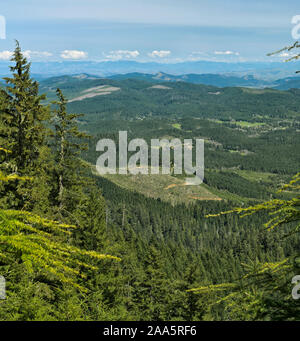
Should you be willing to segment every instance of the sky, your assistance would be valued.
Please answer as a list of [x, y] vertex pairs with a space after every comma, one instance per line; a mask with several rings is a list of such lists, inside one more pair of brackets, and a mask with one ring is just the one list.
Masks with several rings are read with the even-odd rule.
[[236, 62], [253, 61], [276, 61], [286, 59], [287, 53], [270, 58], [265, 55], [284, 46], [294, 43], [300, 30], [296, 25], [300, 22], [300, 0], [294, 0], [207, 0], [61, 0], [0, 0], [0, 38], [4, 38], [4, 17], [6, 22], [5, 39], [0, 39], [0, 62], [10, 59], [15, 39], [19, 40], [24, 54], [33, 61], [49, 61], [90, 60], [94, 61], [113, 60], [134, 60], [142, 62], [148, 61], [168, 63], [201, 60]]

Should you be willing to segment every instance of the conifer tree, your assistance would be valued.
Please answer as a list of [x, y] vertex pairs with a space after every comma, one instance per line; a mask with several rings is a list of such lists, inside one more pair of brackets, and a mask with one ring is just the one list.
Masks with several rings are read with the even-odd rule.
[[56, 92], [57, 94], [58, 100], [53, 102], [56, 107], [54, 110], [54, 115], [52, 119], [54, 126], [53, 139], [52, 147], [54, 151], [55, 164], [54, 169], [55, 186], [52, 194], [52, 198], [56, 207], [60, 218], [71, 215], [72, 213], [85, 196], [83, 190], [84, 186], [88, 180], [84, 175], [86, 167], [85, 163], [80, 158], [80, 153], [86, 149], [86, 144], [81, 141], [89, 137], [87, 134], [79, 131], [77, 124], [77, 119], [83, 115], [67, 113], [67, 101], [59, 88]]
[[45, 95], [39, 95], [39, 84], [30, 77], [30, 64], [22, 54], [19, 43], [17, 40], [15, 50], [11, 60], [15, 65], [11, 66], [12, 77], [5, 77], [6, 87], [1, 93], [0, 107], [1, 111], [0, 138], [1, 144], [7, 149], [11, 151], [10, 158], [14, 162], [15, 170], [18, 174], [28, 173], [29, 169], [34, 169], [40, 153], [40, 147], [44, 144], [46, 135], [43, 122], [49, 118], [49, 109], [41, 103], [45, 99]]
[[[252, 319], [267, 318], [274, 318], [295, 320], [299, 320], [300, 312], [299, 307], [292, 298], [291, 293], [292, 288], [291, 283], [291, 279], [298, 274], [300, 261], [299, 260], [299, 252], [291, 255], [287, 258], [274, 262], [268, 261], [263, 263], [257, 259], [246, 264], [242, 264], [244, 268], [244, 275], [232, 282], [206, 286], [201, 287], [188, 290], [190, 292], [209, 294], [214, 293], [221, 294], [219, 300], [215, 300], [214, 304], [226, 301], [228, 306], [232, 307], [241, 315], [245, 318], [242, 310], [235, 307], [245, 305], [249, 311]], [[286, 200], [275, 199], [246, 208], [240, 207], [227, 211], [216, 214], [207, 215], [207, 217], [215, 217], [235, 213], [243, 217], [255, 214], [259, 212], [266, 212], [272, 217], [264, 226], [270, 231], [278, 229], [284, 225], [288, 225], [288, 233], [284, 235], [286, 238], [299, 233], [300, 227], [300, 173], [297, 173], [289, 183], [284, 185], [280, 191], [289, 190], [295, 195], [292, 199]]]
[[169, 309], [168, 304], [171, 302], [169, 288], [170, 284], [163, 269], [163, 262], [161, 253], [153, 245], [149, 245], [145, 260], [144, 276], [139, 286], [136, 299], [143, 314], [142, 319], [147, 320], [167, 320], [169, 317]]
[[30, 64], [22, 54], [20, 46], [16, 41], [16, 47], [11, 61], [15, 64], [9, 68], [12, 73], [12, 77], [5, 77], [6, 87], [0, 91], [0, 141], [1, 145], [10, 151], [9, 157], [5, 165], [11, 173], [14, 173], [20, 176], [32, 176], [34, 181], [25, 183], [21, 182], [12, 182], [2, 185], [4, 194], [0, 201], [7, 207], [22, 208], [29, 205], [29, 201], [34, 201], [33, 187], [39, 186], [39, 193], [44, 192], [43, 198], [36, 198], [37, 202], [43, 202], [47, 197], [47, 191], [45, 187], [46, 182], [45, 178], [41, 177], [44, 167], [43, 165], [49, 156], [47, 147], [45, 143], [47, 135], [47, 130], [44, 123], [49, 117], [49, 108], [41, 103], [45, 99], [45, 95], [39, 95], [39, 84], [30, 77]]
[[[40, 271], [58, 278], [61, 282], [70, 284], [84, 291], [84, 287], [78, 284], [76, 277], [86, 277], [80, 270], [82, 268], [97, 269], [89, 263], [80, 260], [84, 257], [99, 259], [112, 259], [119, 260], [119, 258], [98, 253], [94, 251], [90, 251], [82, 250], [74, 246], [69, 245], [64, 242], [64, 236], [73, 234], [70, 230], [74, 230], [76, 227], [72, 225], [63, 224], [47, 219], [41, 217], [30, 212], [18, 210], [10, 210], [0, 209], [0, 264], [15, 264], [23, 263], [26, 269], [32, 273]], [[28, 177], [20, 177], [16, 175], [7, 175], [0, 171], [0, 182], [21, 181], [29, 181]], [[5, 149], [1, 149], [6, 153], [9, 153]]]

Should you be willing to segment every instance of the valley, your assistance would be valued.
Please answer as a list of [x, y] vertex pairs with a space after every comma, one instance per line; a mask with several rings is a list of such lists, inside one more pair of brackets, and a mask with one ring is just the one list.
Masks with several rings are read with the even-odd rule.
[[[49, 100], [53, 98], [56, 87], [60, 87], [67, 95], [69, 112], [84, 114], [79, 120], [80, 129], [92, 135], [88, 151], [82, 156], [94, 165], [99, 155], [95, 150], [96, 142], [101, 138], [110, 138], [117, 141], [118, 130], [127, 130], [129, 138], [142, 138], [149, 142], [154, 138], [171, 138], [187, 139], [202, 138], [205, 142], [205, 177], [204, 184], [196, 188], [192, 186], [184, 186], [184, 175], [137, 176], [107, 175], [107, 179], [124, 188], [141, 193], [149, 197], [169, 202], [173, 204], [210, 200], [231, 200], [240, 203], [256, 200], [262, 200], [278, 196], [276, 192], [279, 185], [300, 168], [300, 157], [294, 151], [300, 148], [299, 130], [300, 90], [293, 89], [286, 91], [272, 89], [228, 88], [218, 88], [206, 85], [181, 82], [156, 82], [153, 78], [145, 80], [145, 77], [105, 79], [64, 76], [56, 78], [51, 78], [41, 82], [41, 92], [45, 91]], [[218, 96], [212, 97], [216, 92]]]

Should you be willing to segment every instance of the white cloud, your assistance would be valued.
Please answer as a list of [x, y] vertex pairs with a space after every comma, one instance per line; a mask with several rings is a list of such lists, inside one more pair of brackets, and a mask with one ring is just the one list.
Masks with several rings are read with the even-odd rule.
[[291, 58], [297, 56], [297, 54], [293, 52], [283, 52], [279, 54], [278, 57], [285, 58]]
[[13, 53], [14, 52], [8, 51], [4, 51], [0, 52], [0, 60], [8, 60], [12, 57]]
[[51, 57], [53, 54], [49, 52], [45, 51], [37, 51], [25, 50], [27, 51], [23, 51], [22, 53], [25, 57], [30, 59], [31, 58], [44, 58]]
[[239, 56], [239, 52], [235, 52], [228, 50], [226, 51], [215, 51], [214, 54], [217, 55], [234, 55]]
[[290, 54], [286, 52], [284, 52], [280, 54], [279, 57], [290, 57]]
[[134, 51], [126, 50], [118, 50], [114, 51], [110, 51], [108, 55], [106, 55], [106, 58], [110, 60], [116, 60], [129, 59], [136, 58], [140, 55], [139, 51], [135, 50]]
[[76, 60], [83, 59], [87, 58], [88, 54], [87, 52], [75, 50], [64, 50], [61, 54], [60, 56], [64, 59], [69, 59]]
[[148, 55], [153, 58], [157, 57], [162, 58], [164, 58], [170, 55], [171, 53], [171, 51], [164, 50], [160, 50], [160, 51], [155, 50], [150, 53]]
[[[23, 56], [27, 58], [27, 59], [34, 58], [45, 58], [49, 57], [53, 55], [52, 53], [45, 51], [40, 51], [24, 50], [26, 51], [22, 51]], [[9, 60], [13, 56], [13, 52], [9, 51], [3, 51], [1, 52], [0, 53], [0, 60]]]

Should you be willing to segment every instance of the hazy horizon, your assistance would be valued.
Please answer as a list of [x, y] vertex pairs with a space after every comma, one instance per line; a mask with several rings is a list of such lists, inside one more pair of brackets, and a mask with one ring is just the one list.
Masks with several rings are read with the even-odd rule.
[[189, 0], [185, 1], [169, 0], [162, 1], [152, 0], [145, 2], [134, 0], [124, 2], [120, 0], [110, 1], [105, 0], [93, 1], [66, 0], [62, 2], [57, 0], [45, 1], [42, 4], [36, 0], [22, 1], [16, 0], [12, 2], [3, 0], [0, 7], [0, 14], [6, 18], [6, 39], [0, 40], [0, 60], [9, 60], [14, 47], [14, 40], [18, 39], [27, 57], [34, 61], [63, 61], [70, 60], [107, 61], [134, 60], [138, 62], [156, 62], [171, 63], [201, 60], [223, 62], [281, 61], [288, 57], [287, 53], [268, 58], [266, 54], [294, 42], [291, 32], [294, 26], [291, 22], [292, 18], [298, 14], [298, 1], [290, 0], [284, 2], [267, 0], [263, 2], [256, 0], [250, 3], [240, 0], [234, 0], [229, 3], [220, 0], [204, 1]]

